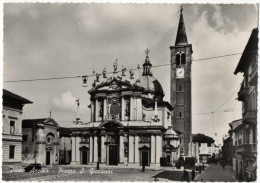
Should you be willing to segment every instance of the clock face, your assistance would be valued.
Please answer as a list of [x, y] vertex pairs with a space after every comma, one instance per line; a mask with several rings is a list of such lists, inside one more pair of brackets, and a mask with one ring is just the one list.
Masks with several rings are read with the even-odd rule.
[[176, 74], [177, 78], [184, 78], [184, 68], [182, 67], [183, 68], [178, 68]]

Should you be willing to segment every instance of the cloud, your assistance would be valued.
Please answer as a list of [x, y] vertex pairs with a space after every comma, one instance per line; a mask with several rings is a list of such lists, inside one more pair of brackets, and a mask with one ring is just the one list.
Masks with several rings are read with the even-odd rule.
[[[62, 95], [58, 98], [55, 98], [53, 101], [53, 109], [59, 111], [68, 112], [72, 112], [76, 113], [77, 109], [77, 104], [76, 102], [77, 98], [72, 95], [71, 91], [67, 91], [67, 92], [60, 94]], [[86, 112], [86, 104], [80, 102], [80, 108], [79, 106], [80, 112]]]

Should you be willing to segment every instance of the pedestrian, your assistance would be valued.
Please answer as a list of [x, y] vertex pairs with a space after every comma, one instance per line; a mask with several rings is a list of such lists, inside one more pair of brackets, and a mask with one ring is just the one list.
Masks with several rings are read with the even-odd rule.
[[202, 167], [203, 172], [205, 168], [204, 163], [203, 162]]
[[145, 172], [145, 160], [143, 158], [142, 163], [142, 172]]
[[193, 169], [191, 173], [192, 181], [194, 181], [195, 175], [195, 170]]
[[99, 162], [97, 162], [97, 166], [96, 170], [99, 170]]
[[201, 165], [199, 165], [199, 173], [201, 173]]

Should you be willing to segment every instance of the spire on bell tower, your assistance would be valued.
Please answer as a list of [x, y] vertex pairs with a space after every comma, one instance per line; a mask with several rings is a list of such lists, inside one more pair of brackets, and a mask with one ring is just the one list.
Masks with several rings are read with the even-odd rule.
[[150, 62], [149, 58], [149, 54], [150, 50], [148, 48], [145, 50], [146, 56], [146, 57], [145, 61], [143, 65], [143, 74], [141, 75], [152, 75], [151, 70], [152, 64]]
[[186, 32], [185, 27], [183, 15], [183, 8], [181, 5], [180, 14], [180, 18], [178, 28], [176, 39], [175, 44], [175, 46], [180, 45], [187, 45], [188, 43]]

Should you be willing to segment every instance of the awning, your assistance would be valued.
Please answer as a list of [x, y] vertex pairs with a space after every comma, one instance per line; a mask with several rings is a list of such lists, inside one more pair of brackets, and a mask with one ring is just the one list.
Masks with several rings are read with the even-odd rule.
[[256, 161], [254, 163], [250, 165], [246, 168], [246, 172], [250, 173], [254, 173], [256, 170], [257, 166]]

